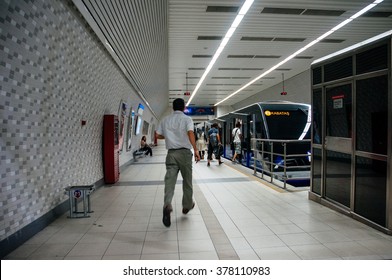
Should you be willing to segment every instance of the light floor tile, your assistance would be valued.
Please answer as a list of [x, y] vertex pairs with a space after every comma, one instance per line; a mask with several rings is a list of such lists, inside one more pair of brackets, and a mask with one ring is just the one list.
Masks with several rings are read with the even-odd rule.
[[312, 244], [310, 245], [289, 246], [291, 250], [302, 259], [309, 260], [315, 259], [316, 260], [340, 259], [341, 259], [339, 256], [323, 245], [321, 244]]
[[32, 253], [32, 254], [27, 258], [32, 260], [36, 259], [40, 259], [40, 260], [44, 259], [51, 260], [55, 258], [63, 258], [73, 249], [74, 245], [75, 244], [45, 244], [39, 248]]
[[73, 248], [67, 255], [67, 257], [82, 256], [97, 256], [102, 257], [104, 254], [109, 245], [109, 241], [105, 243], [101, 243], [89, 244], [80, 243], [73, 247]]
[[5, 257], [4, 259], [18, 260], [20, 259], [21, 260], [26, 259], [39, 248], [42, 246], [39, 244], [26, 244], [26, 243], [22, 245]]
[[351, 239], [340, 233], [334, 230], [330, 230], [332, 231], [324, 231], [308, 233], [316, 239], [321, 243], [339, 242], [350, 241], [351, 241]]
[[145, 241], [143, 248], [143, 254], [155, 254], [174, 253], [178, 253], [178, 242], [176, 241]]
[[257, 237], [269, 235], [274, 235], [274, 232], [266, 226], [264, 225], [260, 225], [262, 226], [245, 226], [241, 228], [239, 228], [240, 232], [246, 237]]
[[321, 222], [315, 221], [300, 221], [295, 224], [304, 231], [309, 233], [312, 232], [316, 232], [334, 230], [331, 227]]
[[282, 234], [287, 234], [302, 233], [303, 231], [303, 230], [294, 224], [275, 224], [273, 225], [269, 225], [269, 227], [274, 233], [279, 235]]
[[144, 242], [146, 236], [146, 232], [142, 231], [136, 232], [138, 231], [131, 231], [129, 232], [117, 232], [114, 236], [112, 240], [112, 243], [118, 243], [116, 242], [125, 243], [140, 242]]
[[260, 259], [254, 250], [250, 249], [243, 249], [239, 250], [236, 250], [236, 252], [240, 260], [258, 260]]
[[284, 242], [277, 236], [275, 235], [267, 235], [269, 236], [253, 237], [246, 238], [251, 247], [255, 250], [264, 248], [273, 247], [285, 246]]
[[147, 223], [124, 223], [120, 225], [118, 229], [118, 232], [128, 232], [133, 231], [138, 232], [143, 231], [147, 231], [149, 224]]
[[64, 257], [64, 260], [101, 260], [102, 258], [102, 256], [100, 255], [89, 255], [91, 256], [87, 255], [73, 256], [66, 255], [68, 256]]
[[219, 259], [217, 253], [214, 251], [207, 251], [205, 252], [181, 252], [180, 255], [180, 259], [183, 260], [217, 260]]
[[78, 243], [79, 244], [87, 243], [91, 244], [98, 243], [110, 243], [112, 240], [115, 234], [115, 232], [96, 232], [93, 231], [86, 233], [80, 240]]
[[210, 235], [205, 227], [201, 229], [195, 230], [178, 230], [178, 240], [182, 241], [185, 240], [190, 240], [209, 239], [210, 237]]
[[119, 226], [118, 224], [94, 224], [89, 230], [88, 232], [102, 232], [100, 233], [107, 232], [116, 232], [118, 230]]
[[282, 247], [273, 247], [260, 249], [256, 250], [256, 252], [259, 258], [263, 260], [297, 260], [301, 259], [297, 254], [292, 251], [289, 247], [285, 246], [280, 246]]
[[104, 255], [102, 258], [102, 260], [140, 260], [140, 254], [137, 254], [133, 255]]
[[53, 236], [54, 233], [45, 233], [41, 231], [25, 242], [24, 245], [40, 245], [46, 242], [49, 238]]
[[376, 255], [374, 251], [372, 251], [358, 243], [358, 242], [353, 241], [350, 241], [346, 242], [340, 242], [328, 243], [324, 243], [324, 245], [336, 254], [341, 257], [347, 259], [372, 259], [376, 257], [380, 260], [380, 256]]
[[179, 260], [179, 254], [177, 253], [166, 253], [164, 254], [142, 254], [140, 259], [143, 260]]
[[289, 192], [266, 185], [255, 179], [252, 171], [224, 160], [227, 164], [218, 166], [215, 160], [209, 169], [205, 160], [193, 166], [194, 192], [196, 207], [187, 215], [182, 215], [182, 176], [178, 176], [173, 204], [172, 221], [171, 227], [167, 228], [162, 224], [162, 207], [164, 192], [165, 160], [166, 152], [163, 142], [153, 149], [154, 156], [140, 159], [137, 164], [131, 164], [121, 172], [120, 181], [113, 185], [100, 187], [91, 195], [93, 212], [89, 218], [77, 219], [67, 218], [67, 212], [3, 259], [65, 259], [146, 260], [182, 259], [193, 260], [241, 259], [246, 260], [271, 259], [392, 259], [392, 237], [385, 234], [308, 199], [308, 190], [296, 188]]
[[133, 255], [138, 254], [140, 255], [142, 250], [143, 244], [143, 242], [130, 242], [126, 243], [116, 242], [115, 243], [111, 243], [108, 247], [104, 255], [110, 256], [111, 255]]
[[238, 251], [239, 250], [251, 250], [252, 247], [250, 245], [246, 238], [242, 237], [238, 237], [240, 238], [230, 238], [230, 241], [234, 249]]
[[67, 233], [57, 233], [50, 237], [47, 242], [42, 246], [44, 246], [47, 244], [76, 244], [84, 235], [84, 233], [75, 233], [69, 232]]
[[202, 239], [200, 240], [180, 240], [179, 243], [179, 251], [182, 253], [199, 252], [210, 251], [214, 251], [215, 249], [214, 245], [210, 239]]
[[357, 242], [363, 246], [367, 248], [378, 255], [379, 255], [386, 259], [392, 259], [392, 244], [389, 240], [383, 239], [371, 239], [367, 240], [358, 240]]
[[178, 235], [177, 231], [161, 230], [163, 231], [148, 231], [146, 234], [146, 236], [145, 240], [148, 241], [176, 241], [178, 238], [177, 233]]
[[292, 234], [282, 234], [277, 236], [288, 246], [295, 245], [303, 245], [314, 244], [318, 244], [320, 243], [317, 239], [313, 238], [310, 234], [306, 233], [296, 233]]

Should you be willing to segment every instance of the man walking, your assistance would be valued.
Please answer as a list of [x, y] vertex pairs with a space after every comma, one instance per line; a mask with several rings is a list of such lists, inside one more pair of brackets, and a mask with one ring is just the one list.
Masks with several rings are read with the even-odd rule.
[[157, 129], [157, 139], [165, 139], [166, 148], [168, 151], [166, 158], [166, 174], [164, 179], [165, 183], [164, 196], [163, 223], [166, 227], [170, 227], [171, 223], [170, 214], [173, 209], [171, 204], [174, 194], [175, 186], [179, 170], [183, 178], [183, 184], [182, 213], [186, 214], [194, 208], [192, 176], [192, 154], [191, 149], [193, 148], [196, 162], [200, 161], [200, 156], [196, 147], [193, 122], [191, 118], [183, 113], [185, 109], [185, 103], [183, 99], [178, 98], [173, 101], [173, 108], [174, 112], [169, 116], [163, 119]]

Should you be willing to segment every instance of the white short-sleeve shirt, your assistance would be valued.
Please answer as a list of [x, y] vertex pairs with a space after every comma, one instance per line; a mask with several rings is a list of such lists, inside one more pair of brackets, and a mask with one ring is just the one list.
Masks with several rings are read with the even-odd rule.
[[236, 127], [236, 129], [235, 127], [232, 131], [232, 136], [234, 137], [233, 142], [241, 142], [241, 129]]
[[188, 131], [194, 131], [194, 126], [192, 118], [186, 115], [181, 111], [174, 111], [171, 115], [163, 119], [158, 126], [157, 133], [164, 136], [165, 138], [166, 149], [176, 149], [185, 148], [192, 149], [192, 146], [189, 140]]

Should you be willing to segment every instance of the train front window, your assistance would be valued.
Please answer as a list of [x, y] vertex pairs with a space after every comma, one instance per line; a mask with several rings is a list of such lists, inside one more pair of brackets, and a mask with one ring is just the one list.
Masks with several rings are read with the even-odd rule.
[[304, 132], [306, 133], [305, 139], [310, 139], [310, 130], [308, 131], [306, 130], [310, 127], [307, 127], [308, 121], [308, 111], [303, 109], [291, 110], [267, 110], [267, 108], [264, 112], [269, 134], [269, 139], [295, 140], [299, 139]]

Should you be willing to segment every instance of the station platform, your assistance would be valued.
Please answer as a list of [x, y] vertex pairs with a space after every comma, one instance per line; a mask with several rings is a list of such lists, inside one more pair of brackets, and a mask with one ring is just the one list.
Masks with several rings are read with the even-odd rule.
[[208, 168], [206, 159], [194, 164], [193, 173], [195, 208], [186, 215], [182, 215], [182, 179], [180, 174], [173, 202], [172, 225], [168, 229], [162, 223], [162, 215], [166, 149], [163, 141], [159, 141], [157, 146], [153, 148], [153, 156], [144, 157], [131, 164], [121, 173], [119, 183], [99, 187], [91, 196], [91, 207], [93, 211], [89, 218], [77, 219], [69, 219], [66, 213], [7, 256], [4, 259], [23, 260], [54, 260], [58, 259], [117, 260], [285, 260], [374, 259], [392, 259], [392, 236], [387, 235], [308, 199], [308, 188], [289, 188], [285, 190], [268, 184], [254, 176], [251, 170], [225, 160], [221, 166], [214, 160]]

